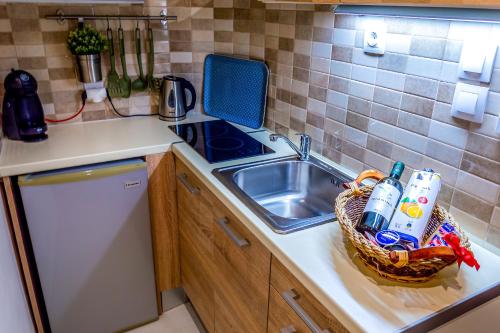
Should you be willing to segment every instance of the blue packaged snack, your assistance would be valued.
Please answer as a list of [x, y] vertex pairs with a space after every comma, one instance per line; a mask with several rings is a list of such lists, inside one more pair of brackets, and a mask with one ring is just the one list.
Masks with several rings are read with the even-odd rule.
[[396, 232], [388, 230], [383, 230], [378, 232], [377, 232], [375, 236], [376, 242], [382, 247], [388, 246], [389, 245], [393, 245], [399, 242], [400, 238], [399, 234]]

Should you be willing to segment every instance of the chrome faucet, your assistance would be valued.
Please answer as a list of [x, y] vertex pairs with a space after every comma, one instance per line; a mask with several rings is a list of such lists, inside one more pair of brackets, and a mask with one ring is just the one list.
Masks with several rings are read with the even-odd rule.
[[284, 140], [298, 155], [300, 160], [304, 161], [309, 159], [311, 144], [311, 138], [309, 135], [302, 133], [297, 133], [300, 137], [300, 148], [299, 148], [287, 137], [283, 135], [279, 134], [270, 134], [269, 139], [273, 142], [277, 141], [280, 138]]

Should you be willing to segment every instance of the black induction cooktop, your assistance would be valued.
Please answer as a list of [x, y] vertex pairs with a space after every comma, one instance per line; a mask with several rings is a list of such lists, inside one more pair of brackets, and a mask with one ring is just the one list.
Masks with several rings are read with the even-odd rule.
[[215, 120], [211, 121], [173, 125], [168, 127], [190, 145], [202, 156], [210, 163], [214, 163], [267, 154], [274, 153], [274, 151], [234, 126], [223, 120]]

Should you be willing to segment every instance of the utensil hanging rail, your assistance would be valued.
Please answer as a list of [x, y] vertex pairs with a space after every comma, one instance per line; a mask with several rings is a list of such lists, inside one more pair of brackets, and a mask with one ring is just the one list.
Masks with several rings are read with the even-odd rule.
[[167, 21], [177, 20], [177, 16], [166, 15], [166, 11], [162, 10], [159, 16], [143, 15], [79, 15], [77, 14], [65, 15], [62, 10], [58, 10], [55, 15], [46, 15], [45, 19], [53, 20], [57, 20], [61, 24], [66, 20], [77, 20], [81, 22], [85, 20], [129, 20], [156, 21], [160, 21], [161, 25], [166, 25]]

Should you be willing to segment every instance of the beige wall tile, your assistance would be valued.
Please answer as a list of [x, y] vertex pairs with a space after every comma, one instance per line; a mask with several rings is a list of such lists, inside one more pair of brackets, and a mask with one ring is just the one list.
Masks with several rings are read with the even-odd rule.
[[461, 227], [466, 232], [473, 234], [477, 237], [482, 239], [486, 239], [488, 226], [488, 223], [485, 222], [453, 206], [450, 206], [450, 213]]
[[14, 45], [0, 45], [0, 58], [16, 58], [17, 56], [16, 50]]
[[43, 57], [47, 54], [45, 54], [45, 50], [43, 45], [16, 45], [16, 52], [18, 57]]
[[465, 211], [469, 214], [487, 223], [489, 223], [492, 216], [494, 206], [476, 197], [456, 189], [453, 194], [451, 205], [463, 211]]
[[12, 32], [12, 28], [9, 19], [0, 19], [0, 32]]

